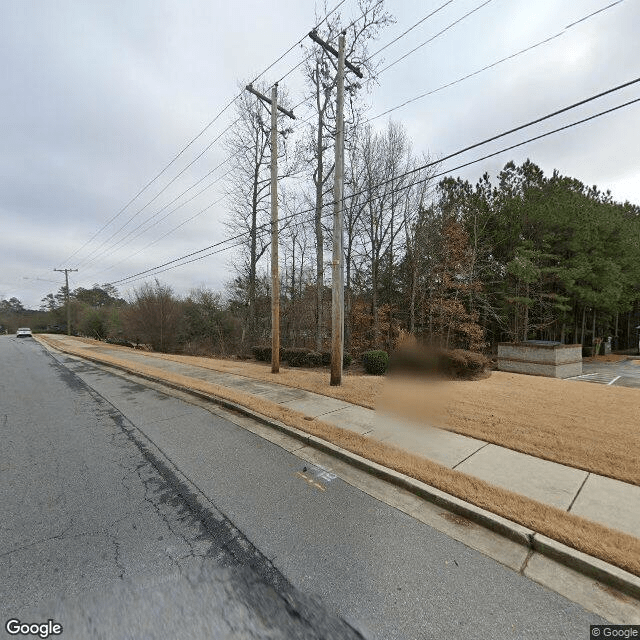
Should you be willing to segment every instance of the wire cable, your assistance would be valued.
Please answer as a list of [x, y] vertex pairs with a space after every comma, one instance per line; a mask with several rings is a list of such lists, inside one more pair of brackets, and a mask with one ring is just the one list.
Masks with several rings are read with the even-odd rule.
[[[114, 221], [122, 215], [126, 209], [172, 166], [194, 143], [208, 131], [229, 108], [237, 101], [242, 94], [242, 91], [227, 102], [207, 124], [173, 156], [173, 158], [132, 197], [119, 211], [110, 218], [84, 243], [64, 260], [60, 264], [67, 262], [81, 251], [87, 246]], [[301, 38], [273, 62], [254, 78], [253, 83], [263, 76], [292, 51], [302, 42], [306, 39], [307, 33]], [[345, 0], [340, 0], [324, 17], [314, 28], [317, 29], [334, 13], [347, 1]]]
[[486, 0], [468, 12], [424, 42], [412, 49], [383, 68], [379, 73], [380, 74], [394, 66], [423, 47], [436, 39], [467, 18], [487, 5], [494, 0]]
[[[640, 102], [640, 97], [582, 119], [501, 149], [491, 153], [443, 171], [401, 186], [393, 191], [396, 193], [434, 179], [448, 175], [452, 172], [468, 167], [506, 152], [568, 129], [629, 106]], [[127, 284], [174, 269], [239, 246], [246, 244], [241, 242], [233, 245], [223, 247], [211, 252], [172, 266], [158, 270], [148, 276], [137, 274], [110, 284], [123, 283]], [[406, 173], [391, 179], [395, 180], [408, 174]], [[345, 198], [354, 196], [359, 194], [348, 194]], [[333, 215], [329, 212], [324, 217]], [[441, 161], [436, 161], [430, 165], [436, 164]], [[166, 266], [161, 264], [157, 269]], [[178, 262], [178, 258], [171, 262]], [[374, 198], [379, 199], [381, 195]], [[201, 250], [205, 251], [211, 247]]]
[[144, 233], [154, 227], [170, 215], [190, 202], [229, 175], [231, 170], [215, 179], [202, 189], [192, 196], [172, 209], [166, 214], [151, 224], [146, 228], [129, 240], [128, 240], [135, 232], [155, 218], [173, 204], [207, 178], [218, 169], [239, 154], [239, 152], [227, 157], [206, 174], [197, 180], [166, 204], [150, 216], [112, 245], [93, 257], [87, 264], [92, 264], [97, 260], [113, 254], [117, 249], [127, 245]]
[[398, 36], [389, 42], [369, 56], [366, 60], [369, 60], [376, 56], [389, 47], [407, 35], [413, 30], [423, 23], [428, 19], [443, 9], [455, 0], [448, 0], [446, 2], [422, 18], [417, 22]]
[[[370, 188], [345, 195], [345, 199], [352, 198], [374, 190], [405, 177], [434, 166], [483, 145], [578, 107], [599, 98], [640, 82], [640, 78], [633, 80], [585, 99], [519, 126], [511, 129], [459, 150], [446, 156], [419, 166], [377, 184]], [[396, 190], [400, 191], [420, 183], [482, 161], [532, 142], [579, 125], [639, 102], [640, 98], [636, 98], [615, 107], [602, 111], [569, 124], [565, 125], [486, 155], [448, 170], [442, 174], [438, 174], [403, 186]], [[245, 232], [218, 242], [201, 249], [113, 282], [112, 284], [119, 284], [149, 273], [192, 257], [232, 241], [247, 237]], [[281, 220], [316, 211], [314, 207], [287, 216]], [[270, 222], [260, 226], [269, 227]], [[326, 204], [331, 206], [336, 202]]]
[[619, 0], [597, 10], [582, 18], [566, 26], [565, 29], [568, 29], [578, 24], [587, 20], [592, 17], [609, 9], [623, 2], [625, 0]]
[[500, 59], [458, 79], [421, 94], [370, 118], [365, 122], [370, 122], [412, 103], [450, 87], [460, 83], [481, 73], [548, 43], [564, 35], [568, 29], [589, 19], [594, 16], [619, 4], [625, 0], [617, 0], [617, 1], [587, 15], [575, 21], [563, 28], [563, 30], [536, 43]]

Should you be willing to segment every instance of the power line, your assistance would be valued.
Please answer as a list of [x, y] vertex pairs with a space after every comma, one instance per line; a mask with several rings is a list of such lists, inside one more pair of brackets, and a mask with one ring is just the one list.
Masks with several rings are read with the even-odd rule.
[[[307, 39], [307, 34], [305, 33], [297, 42], [292, 45], [289, 49], [266, 68], [252, 81], [248, 84], [253, 84], [261, 77], [270, 70], [287, 55]], [[343, 5], [346, 0], [341, 0], [332, 10], [325, 15], [325, 17], [313, 28], [317, 29], [325, 23], [332, 14], [336, 12], [339, 7]]]
[[[383, 186], [395, 180], [399, 177], [403, 177], [435, 165], [506, 136], [547, 120], [551, 118], [579, 107], [605, 96], [634, 85], [640, 82], [640, 77], [634, 79], [579, 101], [521, 125], [495, 135], [450, 154], [443, 157], [438, 160], [427, 163], [377, 185], [376, 187]], [[604, 111], [597, 115], [603, 115], [611, 111]], [[579, 124], [584, 121], [580, 121], [575, 124]], [[563, 128], [556, 130], [559, 131], [563, 130]]]
[[[445, 176], [455, 171], [468, 167], [506, 152], [557, 133], [574, 127], [602, 116], [640, 102], [640, 97], [606, 110], [523, 141], [503, 148], [491, 153], [432, 175], [401, 186], [393, 190], [394, 194], [436, 178]], [[159, 270], [149, 269], [155, 272], [147, 276], [137, 274], [111, 284], [117, 284], [121, 282], [128, 284], [155, 275], [192, 263], [221, 252], [244, 245], [241, 241], [233, 245], [226, 246], [184, 262]], [[412, 172], [408, 172], [395, 177], [389, 181], [396, 180], [407, 175]], [[348, 194], [344, 198], [350, 198], [363, 193], [358, 192], [353, 194]], [[420, 168], [423, 169], [441, 162], [436, 161]], [[330, 217], [332, 213], [327, 213], [322, 217]], [[300, 215], [309, 211], [299, 212], [294, 215]], [[166, 264], [171, 264], [181, 259], [177, 259]], [[383, 196], [375, 196], [374, 199], [378, 199]], [[200, 250], [205, 251], [211, 247]], [[157, 269], [166, 265], [160, 265]], [[375, 185], [374, 188], [382, 185]], [[222, 243], [213, 246], [218, 246]]]
[[424, 42], [409, 51], [391, 63], [386, 66], [379, 72], [380, 74], [392, 67], [412, 54], [416, 51], [433, 41], [474, 13], [494, 0], [486, 0], [468, 12]]
[[375, 120], [419, 100], [462, 82], [481, 73], [543, 45], [563, 35], [564, 31], [554, 35], [496, 61], [462, 77], [421, 94], [402, 103], [386, 110], [368, 119], [367, 122]]
[[[502, 148], [499, 150], [449, 169], [447, 171], [435, 174], [428, 177], [400, 187], [395, 191], [397, 192], [437, 177], [441, 177], [452, 172], [478, 163], [506, 152], [571, 128], [590, 121], [640, 102], [640, 98], [636, 98], [616, 106], [555, 129], [533, 137], [521, 142]], [[438, 160], [400, 175], [387, 181], [387, 183], [415, 172], [435, 165], [443, 160]], [[451, 154], [449, 158], [456, 154]]]
[[[76, 255], [87, 246], [114, 221], [141, 195], [173, 165], [192, 145], [214, 125], [217, 121], [235, 102], [242, 95], [242, 91], [227, 102], [213, 118], [207, 123], [203, 129], [180, 149], [169, 162], [134, 195], [131, 199], [96, 232], [83, 244], [65, 259], [60, 264], [69, 260]], [[307, 38], [306, 32], [300, 39], [255, 77], [252, 83], [254, 83], [265, 74]], [[343, 5], [346, 0], [340, 0], [324, 17], [314, 28], [319, 28], [339, 7]]]
[[[557, 34], [523, 49], [511, 55], [501, 59], [474, 72], [436, 89], [411, 99], [402, 104], [395, 107], [375, 116], [366, 122], [376, 119], [390, 112], [426, 96], [458, 83], [466, 79], [493, 67], [515, 57], [540, 46], [560, 36], [564, 32], [560, 32], [562, 33]], [[378, 53], [403, 37], [413, 29], [424, 21], [435, 12], [431, 12], [415, 24], [386, 45], [374, 53], [371, 57], [378, 54]], [[617, 0], [619, 1], [606, 6], [601, 9], [586, 16], [575, 22], [564, 28], [567, 29], [599, 13], [616, 5], [621, 3], [624, 0]], [[492, 0], [488, 0], [486, 2], [459, 19], [453, 24], [455, 24], [466, 17], [486, 4]], [[436, 12], [441, 9], [449, 3], [445, 3], [445, 5], [441, 5], [436, 11]], [[300, 122], [298, 126], [300, 126], [312, 118], [308, 118], [306, 121]], [[529, 126], [536, 123], [534, 122], [522, 126]], [[297, 106], [299, 106], [305, 102], [304, 100]], [[551, 117], [558, 114], [552, 114], [548, 117]], [[449, 28], [454, 25], [450, 25], [445, 31]], [[516, 130], [508, 132], [508, 133], [512, 133]], [[135, 237], [139, 237], [140, 233]], [[167, 233], [162, 237], [166, 237]], [[572, 108], [578, 105], [575, 105], [570, 108]], [[423, 43], [421, 46], [427, 43]], [[170, 234], [173, 230], [169, 232]], [[182, 224], [178, 226], [182, 226]]]
[[[384, 0], [379, 0], [369, 9], [365, 9], [358, 17], [353, 20], [345, 27], [340, 31], [347, 31], [366, 15], [368, 11], [374, 12], [377, 7], [383, 4]], [[298, 69], [303, 66], [303, 64], [313, 56], [313, 52], [310, 52], [298, 63], [284, 74], [277, 82], [279, 84], [286, 78]], [[335, 41], [339, 34], [337, 33], [326, 41], [330, 43]], [[318, 27], [316, 27], [311, 31], [316, 31]], [[309, 35], [305, 33], [305, 37], [303, 40]]]
[[375, 52], [369, 56], [367, 60], [369, 60], [376, 56], [393, 44], [401, 39], [428, 19], [443, 9], [455, 0], [447, 0], [446, 2], [422, 18], [411, 26], [398, 36], [386, 44]]
[[226, 158], [207, 173], [184, 190], [173, 199], [147, 218], [141, 223], [112, 245], [96, 255], [85, 264], [91, 264], [100, 258], [112, 254], [118, 246], [125, 246], [138, 237], [153, 227], [173, 213], [193, 200], [226, 177], [232, 171], [228, 171], [211, 182], [192, 197], [179, 204], [170, 211], [133, 238], [127, 242], [123, 242], [139, 229], [152, 220], [182, 197], [184, 195], [200, 184], [213, 173], [222, 166], [239, 154], [237, 153]]
[[[345, 199], [361, 195], [410, 175], [434, 166], [468, 151], [541, 122], [599, 98], [640, 82], [640, 78], [633, 80], [585, 99], [519, 126], [486, 139], [457, 151], [437, 160], [426, 163], [372, 186], [371, 188], [345, 195]], [[420, 183], [482, 161], [532, 142], [571, 128], [639, 102], [640, 97], [612, 108], [600, 112], [569, 124], [501, 149], [492, 153], [450, 169], [445, 172], [400, 187], [393, 191], [400, 191]], [[119, 284], [150, 273], [205, 252], [225, 244], [245, 237], [247, 233], [242, 233], [159, 265], [134, 274], [116, 281], [111, 284]], [[315, 211], [315, 207], [286, 216], [283, 220]]]
[[593, 12], [586, 16], [566, 26], [565, 29], [568, 29], [582, 22], [587, 20], [592, 17], [613, 7], [623, 2], [625, 0], [618, 0], [614, 2]]
[[224, 200], [226, 196], [222, 196], [222, 197], [212, 202], [197, 212], [154, 240], [135, 252], [115, 263], [111, 266], [94, 274], [94, 278], [97, 275], [108, 272], [126, 260], [130, 259], [143, 252], [150, 247], [156, 244], [161, 240], [170, 235], [183, 226], [201, 215]]
[[[161, 191], [149, 202], [131, 218], [122, 226], [116, 231], [105, 241], [98, 246], [97, 249], [86, 257], [79, 264], [85, 266], [93, 262], [99, 258], [109, 254], [113, 252], [113, 250], [125, 240], [131, 236], [131, 232], [119, 240], [109, 249], [105, 251], [99, 252], [100, 249], [112, 239], [130, 223], [132, 219], [136, 217], [147, 205], [154, 200], [177, 178], [196, 161], [214, 143], [210, 143], [212, 144], [206, 149], [196, 158], [179, 174]], [[146, 220], [144, 224], [149, 220], [156, 216], [159, 213], [175, 202], [178, 198], [198, 184], [208, 176], [211, 172], [205, 176], [197, 181], [186, 190], [167, 205], [166, 205], [155, 214]], [[365, 11], [352, 21], [346, 28], [349, 28], [358, 22], [367, 13]], [[330, 12], [326, 15], [324, 19], [320, 22], [318, 26], [319, 26], [328, 19], [328, 18], [345, 0], [342, 1]], [[305, 124], [311, 120], [313, 116], [313, 113], [311, 116], [297, 123], [294, 127], [295, 129]], [[237, 122], [237, 120], [218, 136], [214, 142], [216, 141]], [[304, 99], [297, 105], [293, 107], [293, 110], [305, 103], [308, 99]], [[300, 64], [295, 67], [290, 71], [292, 71], [299, 67], [305, 60], [309, 58], [307, 55]], [[384, 1], [382, 0], [378, 0], [374, 8], [379, 5]], [[262, 75], [272, 67], [268, 67], [259, 75]], [[294, 45], [288, 50], [291, 51], [297, 45]], [[303, 41], [306, 37], [306, 36], [300, 40], [297, 44]], [[231, 157], [227, 158], [223, 163], [227, 161], [233, 157], [232, 155]], [[141, 224], [132, 231], [134, 231], [140, 228]], [[182, 204], [185, 204], [194, 198], [190, 198], [187, 202]], [[138, 234], [138, 235], [134, 237], [138, 237], [142, 234]], [[165, 216], [161, 219], [164, 219], [168, 216]], [[287, 54], [283, 54], [282, 58]], [[274, 62], [271, 66], [274, 66]], [[143, 233], [147, 231], [147, 228]], [[173, 210], [174, 212], [177, 208]], [[334, 38], [338, 36], [334, 36]]]
[[548, 43], [562, 36], [568, 29], [589, 19], [594, 16], [619, 4], [625, 0], [618, 0], [618, 1], [608, 5], [581, 18], [564, 27], [563, 30], [555, 34], [502, 58], [479, 69], [455, 80], [423, 93], [413, 98], [409, 99], [370, 118], [365, 122], [370, 122], [430, 95], [434, 94], [480, 74], [501, 64]]
[[227, 132], [240, 120], [236, 119], [198, 154], [194, 159], [190, 162], [177, 174], [152, 198], [143, 206], [136, 211], [128, 220], [115, 231], [95, 249], [82, 260], [78, 263], [78, 267], [84, 264], [106, 244], [111, 241], [114, 237], [130, 224], [133, 220], [163, 193], [197, 161]]

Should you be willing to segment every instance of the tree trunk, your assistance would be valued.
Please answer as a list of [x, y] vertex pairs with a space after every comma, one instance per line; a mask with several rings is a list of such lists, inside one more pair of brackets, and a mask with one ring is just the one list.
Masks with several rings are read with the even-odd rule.
[[250, 268], [249, 279], [248, 302], [248, 336], [250, 340], [254, 340], [256, 331], [255, 322], [256, 311], [255, 307], [256, 289], [257, 253], [257, 218], [259, 167], [256, 162], [253, 184], [250, 240], [251, 244], [250, 251]]
[[410, 296], [409, 319], [409, 332], [413, 334], [415, 330], [415, 314], [416, 292], [416, 271], [412, 264], [411, 270], [410, 285]]
[[[377, 349], [380, 348], [379, 339], [379, 326], [378, 303], [378, 262], [377, 258], [374, 258], [374, 262], [372, 266], [372, 288], [371, 307], [373, 323], [373, 347]], [[372, 251], [372, 255], [374, 255], [375, 251]]]
[[[523, 340], [526, 341], [528, 336], [529, 324], [529, 306], [526, 302], [524, 306], [523, 333]], [[525, 291], [525, 296], [528, 300], [529, 294], [529, 283], [527, 283]]]

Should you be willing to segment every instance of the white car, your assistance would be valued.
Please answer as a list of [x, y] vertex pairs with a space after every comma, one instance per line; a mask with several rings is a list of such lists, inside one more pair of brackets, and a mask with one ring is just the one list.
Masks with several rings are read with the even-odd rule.
[[20, 338], [23, 337], [32, 337], [32, 333], [30, 328], [18, 328], [16, 333], [16, 337]]

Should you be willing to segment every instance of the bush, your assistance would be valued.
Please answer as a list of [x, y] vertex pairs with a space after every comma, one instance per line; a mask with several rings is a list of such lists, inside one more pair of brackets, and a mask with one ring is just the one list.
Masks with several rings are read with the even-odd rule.
[[262, 362], [271, 362], [271, 346], [253, 346], [251, 350], [255, 359]]
[[292, 348], [283, 350], [282, 356], [282, 360], [287, 362], [291, 367], [302, 367], [307, 365], [307, 357], [310, 352], [310, 349], [300, 348]]
[[313, 367], [318, 367], [322, 366], [323, 362], [323, 355], [318, 352], [312, 351], [306, 354], [306, 366]]
[[344, 352], [343, 355], [343, 368], [347, 368], [351, 365], [353, 360], [352, 356], [348, 353]]
[[479, 353], [459, 349], [451, 351], [442, 351], [440, 355], [440, 370], [444, 373], [457, 378], [470, 379], [476, 378], [484, 374], [489, 363], [486, 357]]
[[387, 352], [382, 350], [375, 350], [371, 351], [368, 351], [362, 354], [363, 365], [367, 373], [373, 375], [384, 375], [387, 369], [389, 361], [389, 357]]

